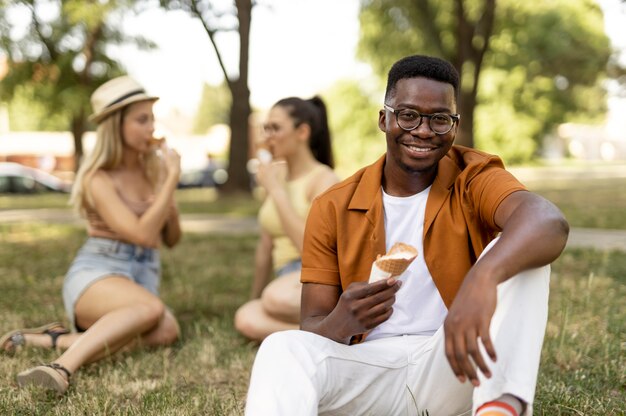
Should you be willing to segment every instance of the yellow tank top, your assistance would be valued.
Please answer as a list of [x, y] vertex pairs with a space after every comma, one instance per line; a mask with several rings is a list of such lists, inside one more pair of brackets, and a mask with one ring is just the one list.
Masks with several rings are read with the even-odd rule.
[[[301, 254], [291, 240], [285, 233], [274, 201], [270, 197], [266, 198], [259, 211], [258, 218], [260, 226], [271, 235], [273, 240], [273, 247], [272, 254], [274, 270], [278, 270], [285, 265], [290, 262], [301, 258]], [[320, 171], [322, 169], [328, 167], [325, 165], [318, 165], [308, 173], [301, 177], [286, 183], [286, 190], [288, 197], [296, 212], [301, 218], [306, 219], [311, 203], [308, 199], [307, 192], [310, 183]]]

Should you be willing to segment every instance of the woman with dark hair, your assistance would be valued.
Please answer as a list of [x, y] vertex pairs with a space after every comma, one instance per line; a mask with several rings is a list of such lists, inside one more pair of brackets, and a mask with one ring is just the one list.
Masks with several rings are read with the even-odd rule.
[[300, 280], [301, 258], [305, 222], [311, 202], [316, 196], [339, 181], [333, 170], [333, 158], [325, 104], [318, 96], [307, 100], [291, 97], [280, 100], [271, 108], [264, 126], [265, 141], [261, 144], [271, 155], [273, 161], [261, 159], [256, 176], [257, 183], [265, 190], [266, 197], [258, 215], [261, 228], [261, 233], [255, 256], [255, 271], [251, 300], [239, 308], [235, 316], [235, 326], [245, 337], [260, 341], [273, 332], [299, 327], [301, 286]]

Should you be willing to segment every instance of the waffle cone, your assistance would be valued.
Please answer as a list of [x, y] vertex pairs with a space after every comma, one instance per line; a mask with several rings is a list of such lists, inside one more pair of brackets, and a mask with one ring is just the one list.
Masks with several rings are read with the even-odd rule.
[[389, 277], [393, 276], [397, 276], [403, 273], [408, 267], [411, 263], [413, 259], [385, 259], [381, 257], [375, 261], [376, 266], [380, 269], [390, 274]]
[[390, 255], [403, 252], [408, 253], [414, 254], [413, 258], [417, 257], [418, 253], [416, 248], [408, 244], [400, 242], [396, 242], [390, 249], [386, 255]]
[[[382, 279], [401, 275], [408, 267], [417, 256], [417, 251], [414, 247], [404, 243], [395, 243], [389, 251], [388, 253], [383, 256], [379, 255], [372, 265], [369, 283]], [[397, 255], [402, 253], [403, 257], [397, 257]]]
[[163, 143], [165, 142], [165, 137], [160, 138], [156, 138], [154, 137], [149, 140], [149, 144], [152, 146], [159, 146]]

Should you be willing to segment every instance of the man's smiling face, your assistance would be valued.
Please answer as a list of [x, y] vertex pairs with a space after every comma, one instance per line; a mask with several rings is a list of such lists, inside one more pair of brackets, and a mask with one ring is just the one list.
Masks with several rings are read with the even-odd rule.
[[[430, 128], [430, 119], [426, 117], [422, 118], [422, 123], [412, 131], [406, 131], [399, 127], [394, 112], [382, 110], [379, 117], [379, 128], [386, 133], [387, 149], [387, 163], [393, 163], [392, 171], [399, 168], [407, 173], [435, 173], [438, 163], [450, 149], [454, 141], [458, 126], [457, 122], [447, 134], [436, 134]], [[456, 113], [456, 105], [454, 89], [451, 84], [422, 77], [402, 79], [398, 81], [386, 104], [397, 110], [412, 109], [424, 114], [440, 113], [451, 114]]]

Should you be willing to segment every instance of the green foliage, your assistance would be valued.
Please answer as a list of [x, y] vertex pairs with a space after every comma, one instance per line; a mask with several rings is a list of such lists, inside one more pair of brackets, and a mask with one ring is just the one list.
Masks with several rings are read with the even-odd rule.
[[[535, 119], [531, 136], [538, 149], [544, 136], [552, 132], [558, 124], [583, 118], [586, 122], [599, 121], [606, 111], [605, 91], [599, 85], [606, 72], [606, 66], [610, 56], [610, 43], [603, 29], [602, 14], [598, 5], [590, 0], [558, 0], [533, 4], [519, 0], [500, 1], [496, 31], [487, 60], [489, 67], [503, 71], [497, 83], [497, 91], [490, 95], [482, 93], [481, 102], [502, 105], [510, 104], [513, 109], [511, 124], [527, 123], [529, 118]], [[481, 86], [486, 84], [487, 80], [483, 79]]]
[[[128, 0], [101, 2], [86, 2], [78, 0], [50, 0], [35, 2], [24, 0], [16, 0], [0, 12], [0, 28], [12, 27], [11, 15], [29, 16], [28, 25], [19, 29], [0, 32], [0, 53], [8, 57], [9, 71], [0, 88], [0, 100], [8, 101], [14, 98], [18, 100], [17, 109], [25, 101], [36, 110], [29, 116], [37, 117], [39, 108], [46, 109], [43, 118], [55, 117], [66, 121], [66, 130], [71, 122], [83, 122], [90, 111], [89, 96], [101, 83], [122, 72], [121, 66], [108, 55], [107, 45], [125, 42], [133, 42], [140, 47], [152, 47], [152, 43], [144, 39], [125, 36], [120, 30], [121, 18], [120, 11], [129, 9], [133, 2]], [[30, 125], [47, 127], [47, 120], [32, 120]]]
[[[608, 39], [604, 32], [602, 13], [597, 3], [591, 0], [555, 0], [547, 2], [526, 2], [522, 0], [497, 0], [495, 24], [479, 81], [478, 102], [475, 113], [476, 147], [489, 151], [497, 151], [509, 162], [527, 161], [539, 150], [544, 136], [551, 133], [558, 124], [584, 119], [586, 123], [600, 120], [605, 111], [605, 92], [600, 86], [604, 78], [611, 51]], [[380, 78], [384, 78], [392, 63], [404, 56], [417, 53], [440, 56], [455, 62], [457, 47], [457, 24], [454, 14], [456, 5], [451, 1], [363, 0], [360, 14], [361, 34], [358, 49], [359, 56], [369, 62]], [[460, 1], [470, 19], [477, 19], [483, 3], [477, 0]], [[470, 87], [468, 74], [475, 69], [465, 65], [461, 70], [465, 90]], [[480, 43], [485, 39], [477, 38], [473, 41]], [[433, 19], [425, 20], [431, 14]]]
[[50, 113], [46, 107], [46, 105], [37, 99], [34, 85], [19, 85], [15, 91], [13, 97], [8, 106], [9, 120], [9, 124], [12, 131], [67, 131], [68, 126], [67, 121], [70, 114], [62, 109], [54, 113]]
[[342, 80], [333, 85], [323, 96], [328, 105], [329, 122], [332, 134], [333, 148], [337, 170], [341, 177], [345, 177], [367, 164], [372, 163], [385, 152], [386, 147], [384, 134], [378, 128], [377, 122], [378, 118], [378, 112], [382, 98], [374, 98], [364, 90], [360, 83], [354, 80]]
[[[363, 0], [360, 15], [361, 34], [358, 46], [358, 56], [371, 64], [377, 74], [384, 77], [391, 66], [394, 62], [404, 56], [412, 54], [426, 54], [438, 56], [451, 60], [454, 55], [457, 46], [454, 36], [454, 4], [452, 0], [433, 1], [391, 0]], [[432, 21], [428, 15], [435, 16]]]
[[538, 124], [534, 118], [523, 114], [517, 114], [513, 108], [507, 103], [490, 103], [478, 107], [476, 111], [476, 125], [477, 147], [487, 152], [498, 155], [504, 160], [511, 164], [520, 163], [530, 159], [536, 149], [536, 144], [533, 137]]
[[204, 84], [201, 99], [194, 119], [193, 134], [206, 134], [213, 125], [220, 124], [228, 124], [229, 120], [229, 114], [232, 100], [230, 91], [224, 82], [219, 86]]

